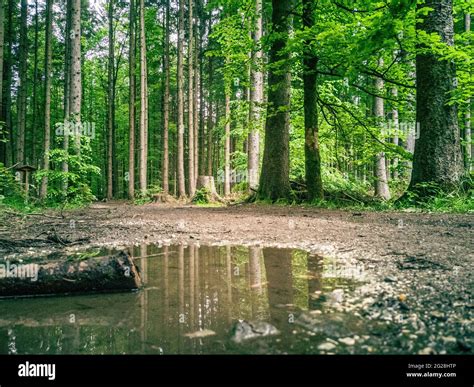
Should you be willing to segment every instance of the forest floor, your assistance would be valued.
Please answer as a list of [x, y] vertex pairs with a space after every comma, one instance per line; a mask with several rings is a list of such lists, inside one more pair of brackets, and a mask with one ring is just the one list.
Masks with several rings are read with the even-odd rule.
[[[46, 243], [33, 248], [25, 243], [23, 248], [19, 245], [10, 253], [38, 254], [38, 248], [45, 253], [52, 250], [75, 250], [93, 246], [124, 247], [136, 244], [186, 244], [249, 245], [301, 249], [361, 266], [372, 281], [364, 296], [371, 301], [365, 309], [378, 316], [385, 314], [385, 319], [394, 320], [404, 313], [409, 327], [407, 333], [414, 341], [419, 336], [426, 336], [420, 348], [421, 353], [474, 352], [474, 333], [472, 323], [474, 316], [473, 288], [474, 254], [474, 214], [438, 214], [403, 212], [361, 212], [292, 206], [240, 205], [225, 207], [204, 207], [174, 204], [152, 204], [136, 206], [122, 202], [94, 203], [87, 208], [65, 211], [64, 218], [52, 218], [59, 213], [49, 212], [50, 217], [34, 216], [19, 219], [11, 217], [2, 221], [11, 223], [0, 231], [0, 240], [20, 241], [40, 238], [59, 239], [65, 243]], [[72, 241], [79, 241], [77, 245], [64, 246]], [[0, 256], [9, 251], [3, 251], [0, 243]]]

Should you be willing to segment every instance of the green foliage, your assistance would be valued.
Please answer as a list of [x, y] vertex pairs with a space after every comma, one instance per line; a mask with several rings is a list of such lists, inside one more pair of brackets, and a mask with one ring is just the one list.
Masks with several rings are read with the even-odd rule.
[[210, 203], [211, 199], [211, 194], [209, 190], [205, 187], [204, 187], [197, 190], [196, 191], [192, 201], [196, 204], [206, 204]]
[[[69, 166], [68, 173], [59, 169], [41, 170], [37, 171], [35, 175], [35, 179], [38, 185], [41, 184], [43, 177], [47, 177], [49, 186], [46, 204], [52, 205], [57, 204], [83, 205], [91, 202], [96, 199], [92, 192], [90, 185], [90, 179], [94, 176], [100, 175], [100, 169], [91, 163], [90, 149], [87, 145], [82, 147], [80, 155], [68, 153], [62, 149], [55, 149], [50, 152], [50, 158], [51, 164], [60, 166], [63, 162], [67, 162]], [[63, 189], [66, 185], [66, 190]]]

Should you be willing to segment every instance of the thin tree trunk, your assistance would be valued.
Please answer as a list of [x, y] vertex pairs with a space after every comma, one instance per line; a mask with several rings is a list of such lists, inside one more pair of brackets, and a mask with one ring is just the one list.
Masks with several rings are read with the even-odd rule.
[[[70, 104], [71, 82], [71, 41], [72, 37], [71, 24], [72, 0], [67, 0], [66, 9], [66, 19], [65, 42], [65, 57], [64, 80], [64, 123], [69, 122], [70, 112]], [[69, 137], [66, 132], [63, 136], [63, 150], [67, 155], [69, 152]], [[62, 169], [63, 173], [67, 174], [69, 170], [69, 166], [67, 161], [62, 161]], [[67, 178], [62, 182], [62, 191], [66, 192], [68, 184]]]
[[162, 170], [163, 190], [164, 194], [169, 194], [169, 113], [170, 91], [170, 24], [170, 1], [167, 0], [165, 5], [166, 9], [165, 23], [164, 50], [164, 71], [165, 79], [164, 83], [165, 89], [164, 88], [163, 113], [163, 151]]
[[[70, 117], [77, 127], [79, 127], [81, 120], [82, 85], [81, 64], [81, 0], [72, 0], [71, 17], [71, 66], [70, 70], [71, 74], [70, 93]], [[75, 150], [76, 154], [80, 154], [81, 136], [77, 135], [75, 138]]]
[[36, 166], [38, 164], [36, 158], [36, 152], [37, 148], [36, 144], [37, 140], [37, 115], [38, 109], [37, 102], [37, 85], [39, 84], [38, 73], [38, 48], [39, 26], [38, 1], [39, 0], [35, 0], [35, 12], [34, 23], [35, 27], [34, 40], [34, 50], [33, 73], [33, 93], [32, 104], [33, 112], [32, 116], [31, 153], [31, 163]]
[[[213, 173], [213, 112], [213, 99], [212, 86], [214, 77], [213, 76], [213, 59], [209, 57], [209, 65], [208, 78], [209, 82], [208, 91], [208, 108], [207, 131], [207, 175], [212, 177]], [[209, 34], [211, 31], [211, 22], [209, 22]]]
[[13, 128], [11, 109], [12, 105], [12, 92], [11, 88], [12, 84], [12, 58], [14, 34], [13, 24], [14, 4], [14, 0], [8, 0], [6, 33], [7, 45], [7, 50], [5, 54], [4, 71], [4, 84], [5, 90], [3, 107], [2, 111], [2, 115], [4, 118], [6, 131], [5, 136], [6, 143], [4, 144], [5, 148], [5, 166], [9, 166], [13, 164], [15, 159], [14, 155]]
[[262, 107], [264, 100], [264, 76], [261, 69], [263, 65], [263, 52], [262, 45], [263, 27], [262, 0], [255, 0], [255, 13], [254, 36], [254, 42], [256, 49], [252, 51], [251, 70], [250, 103], [250, 112], [249, 116], [250, 120], [250, 130], [248, 138], [248, 177], [249, 189], [257, 191], [259, 179], [260, 147], [260, 132], [262, 128]]
[[147, 107], [147, 89], [146, 58], [145, 22], [144, 15], [145, 8], [144, 7], [144, 0], [140, 0], [140, 175], [140, 186], [141, 194], [144, 195], [147, 189], [147, 146], [148, 142], [147, 135], [147, 116], [148, 112]]
[[[399, 145], [399, 112], [397, 106], [394, 106], [392, 110], [393, 131], [393, 135], [392, 140], [393, 144], [397, 146]], [[392, 165], [393, 171], [392, 175], [393, 179], [398, 179], [398, 167], [399, 161], [397, 156], [395, 156], [392, 161]], [[394, 98], [398, 98], [398, 90], [395, 86], [391, 91]]]
[[194, 197], [195, 188], [194, 165], [194, 111], [194, 57], [193, 17], [193, 0], [188, 0], [188, 192], [190, 197]]
[[[424, 52], [417, 54], [416, 61], [417, 87], [416, 120], [420, 125], [420, 134], [415, 143], [415, 147], [412, 176], [409, 189], [420, 191], [420, 195], [431, 195], [428, 189], [418, 189], [417, 185], [421, 183], [434, 183], [444, 190], [450, 190], [459, 186], [464, 173], [456, 105], [447, 103], [454, 88], [456, 73], [454, 62], [439, 58], [435, 53]], [[433, 9], [421, 22], [417, 23], [417, 30], [438, 35], [443, 42], [450, 46], [454, 46], [453, 7], [452, 0], [428, 0], [423, 4], [419, 2], [418, 9], [428, 7]]]
[[[194, 68], [194, 78], [193, 101], [194, 105], [193, 109], [194, 115], [193, 119], [194, 141], [194, 169], [195, 187], [199, 173], [199, 125], [200, 127], [199, 114], [200, 110], [199, 99], [200, 72], [199, 67], [199, 44], [198, 33], [196, 23], [194, 27], [195, 44], [194, 53], [195, 53], [193, 66]], [[196, 16], [199, 17], [199, 14]]]
[[231, 111], [230, 108], [230, 98], [229, 91], [226, 91], [225, 100], [225, 129], [224, 142], [225, 140], [224, 149], [224, 196], [230, 195], [230, 156], [231, 148], [230, 150], [231, 145], [230, 130], [231, 125], [230, 120]]
[[[467, 109], [465, 115], [465, 128], [464, 132], [465, 138], [465, 152], [466, 170], [468, 173], [474, 170], [474, 166], [472, 162], [472, 156], [474, 149], [472, 140], [471, 121], [471, 101], [470, 97], [467, 101]], [[465, 31], [470, 33], [471, 29], [471, 15], [466, 13], [465, 18]]]
[[[5, 33], [4, 26], [5, 8], [4, 0], [0, 0], [0, 105], [1, 103], [0, 110], [0, 121], [5, 121], [4, 109], [3, 92], [3, 81], [4, 51], [4, 43]], [[7, 160], [6, 144], [5, 140], [8, 140], [3, 132], [0, 136], [0, 162], [7, 165], [6, 158]]]
[[135, 13], [135, 0], [130, 0], [129, 23], [129, 44], [130, 48], [129, 57], [129, 159], [128, 182], [128, 196], [130, 200], [133, 200], [135, 196], [135, 110], [136, 88], [136, 61], [135, 20], [136, 20]]
[[204, 112], [205, 108], [204, 97], [204, 78], [203, 80], [204, 69], [203, 36], [204, 38], [206, 31], [206, 22], [203, 7], [203, 0], [198, 0], [199, 20], [198, 48], [199, 76], [199, 131], [198, 135], [199, 141], [198, 147], [199, 151], [198, 158], [198, 175], [205, 175], [205, 150], [206, 152], [205, 143], [205, 129]]
[[[304, 55], [303, 63], [304, 71], [303, 77], [304, 85], [304, 105], [305, 127], [305, 172], [308, 197], [310, 201], [323, 199], [323, 190], [321, 174], [321, 160], [319, 148], [318, 119], [317, 100], [318, 96], [317, 69], [319, 59], [313, 51], [311, 41], [308, 40], [305, 44], [306, 49]], [[314, 24], [315, 13], [315, 4], [313, 0], [303, 0], [303, 24], [307, 29], [311, 29]]]
[[28, 52], [27, 29], [27, 21], [28, 9], [27, 0], [21, 0], [20, 32], [19, 59], [19, 75], [18, 98], [18, 105], [17, 109], [18, 113], [18, 134], [16, 162], [22, 164], [25, 162], [25, 158], [24, 154], [25, 148], [25, 137], [26, 117], [27, 79], [27, 66]]
[[[384, 200], [390, 200], [390, 193], [388, 185], [385, 153], [382, 151], [376, 155], [375, 164], [375, 196]], [[384, 102], [383, 98], [376, 96], [374, 99], [374, 116], [376, 119], [378, 124], [381, 125], [384, 118]], [[384, 80], [378, 77], [375, 80], [375, 88], [378, 95], [383, 94], [384, 86]], [[383, 66], [383, 59], [379, 59], [379, 67]]]
[[112, 201], [114, 194], [113, 190], [114, 160], [114, 154], [113, 150], [114, 138], [114, 127], [115, 123], [114, 116], [115, 115], [114, 108], [114, 68], [115, 62], [113, 21], [114, 9], [114, 0], [109, 0], [108, 9], [109, 28], [108, 33], [108, 49], [109, 53], [108, 58], [108, 117], [107, 121], [108, 125], [107, 157], [107, 199]]
[[[52, 57], [52, 13], [53, 0], [47, 0], [46, 7], [46, 18], [45, 55], [45, 62], [44, 66], [45, 70], [44, 88], [44, 134], [43, 157], [43, 169], [48, 172], [50, 168], [49, 156], [51, 137], [50, 127], [51, 125], [51, 87]], [[45, 200], [47, 196], [48, 186], [48, 177], [44, 176], [41, 183], [40, 196], [41, 200]]]
[[288, 198], [290, 192], [289, 175], [289, 115], [291, 80], [290, 65], [290, 54], [285, 48], [290, 32], [292, 23], [291, 16], [293, 9], [293, 1], [272, 0], [273, 7], [272, 16], [273, 31], [275, 36], [271, 43], [269, 59], [270, 67], [268, 78], [268, 109], [265, 128], [265, 146], [259, 190], [259, 196], [263, 199], [275, 200]]
[[185, 186], [184, 165], [184, 81], [183, 77], [184, 73], [183, 69], [184, 61], [184, 5], [184, 0], [179, 0], [179, 10], [178, 33], [178, 52], [177, 71], [178, 93], [178, 149], [177, 164], [178, 186], [178, 195], [181, 199], [186, 196]]

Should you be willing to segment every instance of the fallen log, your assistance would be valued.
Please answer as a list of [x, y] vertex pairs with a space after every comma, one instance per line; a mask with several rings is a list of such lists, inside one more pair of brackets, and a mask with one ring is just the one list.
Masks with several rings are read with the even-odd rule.
[[81, 260], [72, 260], [66, 259], [55, 261], [31, 261], [27, 263], [18, 261], [0, 261], [0, 298], [6, 297], [34, 296], [94, 293], [132, 290], [140, 288], [141, 280], [137, 269], [129, 255], [123, 251], [114, 255], [102, 257], [92, 257]]

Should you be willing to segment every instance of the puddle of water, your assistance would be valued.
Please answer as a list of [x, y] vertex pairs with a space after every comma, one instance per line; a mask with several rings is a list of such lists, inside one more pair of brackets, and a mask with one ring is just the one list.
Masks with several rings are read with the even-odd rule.
[[[0, 300], [0, 354], [200, 354], [223, 353], [318, 353], [317, 347], [326, 339], [323, 325], [335, 320], [329, 329], [339, 329], [343, 319], [343, 328], [353, 334], [360, 330], [356, 322], [352, 323], [350, 317], [326, 313], [341, 294], [353, 292], [364, 279], [361, 271], [309, 253], [297, 250], [252, 247], [168, 246], [144, 245], [128, 249], [140, 270], [145, 286], [143, 290], [133, 293], [64, 297]], [[250, 341], [239, 346], [230, 340], [230, 329], [237, 320], [264, 321], [273, 325], [280, 331], [279, 335]], [[87, 256], [111, 252], [106, 250], [86, 251]], [[315, 329], [307, 329], [308, 316]]]

